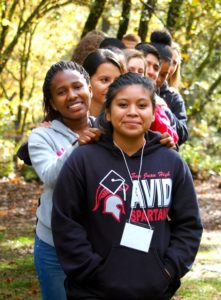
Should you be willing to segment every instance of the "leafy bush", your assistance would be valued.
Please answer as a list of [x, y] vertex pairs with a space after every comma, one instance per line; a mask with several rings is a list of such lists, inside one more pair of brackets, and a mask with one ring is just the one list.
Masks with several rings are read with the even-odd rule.
[[14, 148], [14, 143], [9, 140], [1, 139], [0, 137], [0, 151], [1, 155], [0, 168], [0, 178], [5, 177], [7, 177], [14, 172], [13, 154]]
[[21, 175], [24, 177], [25, 181], [31, 182], [29, 181], [35, 180], [39, 181], [39, 178], [32, 166], [30, 166], [23, 164], [20, 171]]

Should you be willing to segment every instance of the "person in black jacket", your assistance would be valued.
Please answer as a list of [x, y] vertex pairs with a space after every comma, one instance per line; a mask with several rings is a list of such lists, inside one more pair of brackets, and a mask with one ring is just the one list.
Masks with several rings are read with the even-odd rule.
[[159, 90], [158, 92], [160, 97], [164, 99], [172, 113], [173, 120], [176, 125], [176, 128], [179, 138], [178, 144], [180, 145], [184, 143], [188, 139], [187, 118], [184, 100], [179, 92], [174, 89], [170, 89], [168, 84], [167, 79], [169, 75], [170, 68], [172, 61], [172, 48], [171, 50], [172, 38], [168, 31], [161, 30], [163, 31], [154, 31], [151, 35], [150, 39], [152, 45], [156, 48], [160, 55], [161, 63], [161, 67], [157, 81], [157, 86]]
[[155, 88], [153, 82], [134, 73], [128, 73], [121, 76], [111, 84], [107, 93], [103, 117], [99, 119], [99, 126], [103, 133], [101, 139], [95, 144], [81, 146], [72, 153], [63, 167], [56, 184], [53, 197], [52, 222], [53, 239], [60, 262], [67, 276], [65, 283], [67, 299], [72, 299], [149, 300], [165, 300], [170, 299], [180, 285], [180, 279], [190, 270], [198, 250], [202, 233], [202, 226], [195, 192], [191, 175], [187, 166], [176, 151], [161, 146], [159, 142], [159, 135], [148, 130], [153, 119], [154, 109], [155, 104], [154, 99]]

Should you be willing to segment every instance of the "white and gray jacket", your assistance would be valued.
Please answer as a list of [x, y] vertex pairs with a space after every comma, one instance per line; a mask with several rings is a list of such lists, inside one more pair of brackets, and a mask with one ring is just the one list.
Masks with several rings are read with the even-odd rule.
[[37, 209], [37, 217], [38, 221], [36, 227], [36, 233], [40, 239], [54, 247], [51, 229], [52, 196], [54, 187], [60, 171], [64, 163], [74, 149], [78, 147], [78, 143], [76, 142], [79, 136], [60, 121], [58, 120], [53, 120], [50, 128], [46, 128], [42, 127], [34, 129], [31, 133], [28, 142], [29, 153], [33, 167], [40, 178], [44, 185], [43, 193], [41, 194], [39, 207]]

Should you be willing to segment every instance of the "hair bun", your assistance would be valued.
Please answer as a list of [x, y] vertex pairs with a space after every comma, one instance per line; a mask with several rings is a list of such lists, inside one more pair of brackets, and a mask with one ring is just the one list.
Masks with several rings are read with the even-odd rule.
[[161, 30], [152, 32], [151, 36], [150, 37], [151, 42], [154, 43], [162, 44], [170, 46], [172, 45], [172, 37], [170, 33], [168, 32], [170, 31], [164, 30], [159, 31]]

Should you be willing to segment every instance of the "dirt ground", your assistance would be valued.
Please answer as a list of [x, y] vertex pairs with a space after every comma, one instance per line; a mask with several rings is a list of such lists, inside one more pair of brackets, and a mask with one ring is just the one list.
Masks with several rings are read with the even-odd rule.
[[[0, 179], [0, 211], [1, 223], [0, 227], [9, 228], [13, 227], [18, 231], [30, 226], [34, 227], [35, 221], [35, 213], [39, 196], [42, 190], [42, 185], [38, 182], [26, 182], [21, 178], [9, 179]], [[200, 206], [203, 223], [206, 230], [221, 230], [221, 177], [211, 177], [210, 179], [203, 181], [196, 180], [195, 184]]]
[[221, 177], [212, 177], [206, 181], [195, 181], [195, 185], [198, 197], [199, 204], [201, 212], [202, 222], [203, 220], [204, 229], [209, 230], [221, 230]]

